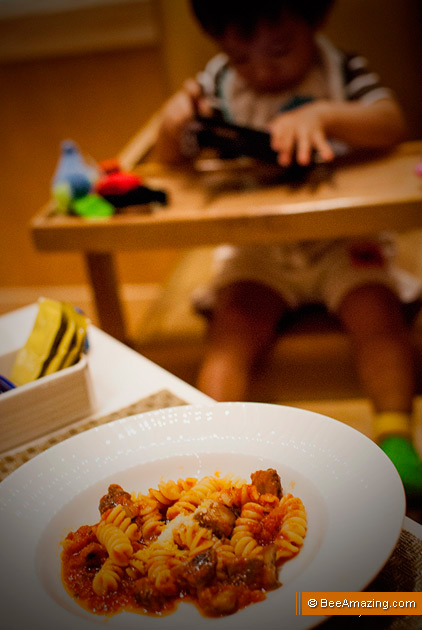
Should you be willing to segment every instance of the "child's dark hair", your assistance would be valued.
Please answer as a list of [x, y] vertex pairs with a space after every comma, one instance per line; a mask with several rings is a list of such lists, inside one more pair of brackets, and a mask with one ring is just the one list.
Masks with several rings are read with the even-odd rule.
[[243, 36], [248, 37], [253, 34], [258, 23], [264, 21], [272, 22], [278, 20], [285, 11], [303, 20], [311, 26], [318, 26], [323, 20], [333, 4], [335, 0], [259, 0], [248, 2], [244, 0], [191, 0], [191, 5], [193, 12], [203, 29], [212, 37], [218, 39], [223, 36], [228, 27], [235, 27]]

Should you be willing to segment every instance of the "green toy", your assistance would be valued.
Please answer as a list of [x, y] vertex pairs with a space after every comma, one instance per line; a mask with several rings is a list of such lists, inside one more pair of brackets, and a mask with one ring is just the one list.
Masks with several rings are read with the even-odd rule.
[[89, 194], [78, 199], [74, 199], [71, 204], [71, 207], [74, 213], [85, 218], [103, 218], [111, 216], [115, 213], [115, 208], [102, 197], [96, 194]]
[[71, 187], [68, 182], [62, 182], [57, 184], [54, 188], [53, 193], [53, 198], [55, 201], [55, 210], [57, 214], [68, 214], [68, 211], [71, 204], [72, 196]]
[[395, 465], [404, 485], [408, 501], [416, 499], [421, 500], [422, 494], [422, 461], [411, 442], [408, 438], [396, 435], [392, 435], [385, 438], [379, 445], [382, 449]]

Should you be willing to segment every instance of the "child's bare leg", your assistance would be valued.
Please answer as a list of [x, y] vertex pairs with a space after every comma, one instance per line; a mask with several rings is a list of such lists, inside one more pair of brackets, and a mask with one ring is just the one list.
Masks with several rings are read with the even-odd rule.
[[396, 296], [386, 287], [379, 285], [366, 285], [355, 289], [343, 299], [339, 311], [340, 319], [351, 337], [356, 354], [358, 371], [364, 388], [373, 403], [375, 411], [374, 422], [374, 432], [375, 438], [397, 467], [409, 496], [418, 495], [422, 497], [422, 462], [411, 442], [411, 418], [415, 388], [414, 351], [407, 325], [403, 317], [401, 306]]
[[276, 337], [276, 325], [285, 309], [285, 303], [279, 295], [268, 287], [250, 281], [236, 283], [220, 290], [208, 333], [208, 346], [198, 379], [199, 389], [218, 401], [246, 400], [251, 371], [256, 361], [262, 353], [269, 350]]
[[356, 352], [357, 364], [362, 383], [377, 412], [396, 411], [408, 413], [412, 410], [415, 382], [413, 349], [408, 329], [403, 317], [401, 306], [397, 298], [388, 288], [381, 285], [365, 285], [355, 289], [343, 299], [339, 311], [340, 319], [350, 336]]

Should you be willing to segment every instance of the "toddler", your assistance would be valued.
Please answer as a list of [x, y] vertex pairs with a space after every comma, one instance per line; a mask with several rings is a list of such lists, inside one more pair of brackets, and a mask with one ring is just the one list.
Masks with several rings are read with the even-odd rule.
[[[401, 476], [409, 498], [422, 496], [422, 462], [412, 443], [411, 423], [415, 382], [412, 346], [401, 303], [419, 298], [421, 287], [417, 281], [404, 276], [393, 265], [394, 244], [390, 235], [375, 234], [368, 237], [235, 247], [227, 244], [216, 249], [214, 280], [205, 297], [212, 313], [209, 324], [208, 345], [198, 381], [199, 388], [218, 401], [245, 400], [254, 364], [276, 341], [278, 324], [286, 312], [307, 303], [322, 303], [337, 316], [352, 340], [361, 381], [374, 406], [374, 437], [396, 466]], [[350, 148], [380, 149], [392, 147], [404, 138], [405, 128], [402, 112], [391, 91], [381, 85], [378, 76], [369, 70], [363, 56], [346, 54], [332, 45], [320, 32], [333, 0], [263, 0], [251, 3], [235, 0], [192, 0], [192, 9], [201, 26], [218, 44], [222, 52], [212, 59], [196, 79], [190, 79], [167, 103], [156, 147], [157, 158], [169, 163], [180, 163], [189, 158], [183, 152], [183, 134], [196, 113], [210, 116], [216, 106], [228, 122], [268, 131], [280, 165], [287, 167], [294, 161], [303, 166], [309, 165], [315, 152], [324, 161], [334, 160], [334, 142]]]

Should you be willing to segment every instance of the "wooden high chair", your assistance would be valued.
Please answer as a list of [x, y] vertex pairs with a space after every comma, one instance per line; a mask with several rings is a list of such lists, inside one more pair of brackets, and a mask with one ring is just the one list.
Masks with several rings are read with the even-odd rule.
[[[123, 169], [140, 173], [148, 186], [166, 190], [170, 201], [168, 206], [151, 213], [138, 212], [136, 208], [109, 218], [87, 221], [77, 217], [55, 215], [50, 204], [34, 217], [31, 226], [33, 238], [38, 248], [45, 251], [78, 250], [85, 254], [101, 328], [118, 338], [128, 342], [114, 266], [113, 252], [119, 250], [178, 248], [184, 252], [179, 266], [174, 271], [157, 303], [152, 308], [143, 323], [141, 337], [134, 342], [139, 350], [177, 374], [178, 368], [170, 356], [184, 357], [185, 367], [178, 375], [190, 381], [200, 358], [203, 322], [190, 312], [189, 290], [207, 276], [211, 249], [221, 243], [277, 242], [304, 239], [363, 235], [381, 230], [406, 231], [422, 227], [422, 179], [416, 176], [415, 167], [422, 155], [422, 141], [407, 142], [390, 152], [343, 161], [340, 166], [329, 167], [322, 178], [311, 175], [300, 187], [277, 181], [273, 168], [248, 162], [224, 164], [208, 157], [201, 160], [192, 168], [170, 168], [156, 163], [150, 158], [161, 117], [160, 110], [117, 156]], [[333, 353], [341, 357], [343, 368], [333, 370], [333, 375], [350, 374], [348, 345], [341, 334], [327, 317], [320, 314], [313, 334], [307, 323], [306, 330], [299, 326], [303, 336], [295, 336], [295, 354], [311, 353], [326, 357], [327, 335], [334, 335]], [[340, 380], [349, 382], [348, 393], [356, 390], [356, 380], [347, 376]], [[284, 340], [280, 359], [287, 364], [288, 343]], [[270, 395], [265, 385], [262, 392], [254, 395], [255, 399]], [[293, 364], [289, 373], [297, 371]], [[306, 396], [301, 383], [299, 390]]]

